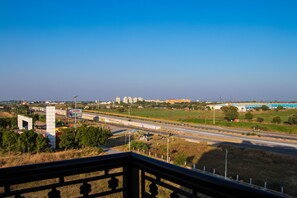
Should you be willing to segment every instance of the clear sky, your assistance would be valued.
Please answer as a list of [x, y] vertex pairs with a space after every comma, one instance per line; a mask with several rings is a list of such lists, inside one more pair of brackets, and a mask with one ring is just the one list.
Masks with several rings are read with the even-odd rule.
[[297, 100], [297, 0], [231, 0], [192, 0], [169, 1], [157, 0], [118, 0], [70, 1], [56, 0], [17, 1], [11, 0], [0, 0], [0, 100], [18, 99], [37, 100], [72, 100], [73, 95], [79, 95], [79, 100], [114, 100], [116, 96], [141, 96], [147, 99], [187, 98], [205, 100], [218, 100], [221, 96], [223, 100], [291, 100]]

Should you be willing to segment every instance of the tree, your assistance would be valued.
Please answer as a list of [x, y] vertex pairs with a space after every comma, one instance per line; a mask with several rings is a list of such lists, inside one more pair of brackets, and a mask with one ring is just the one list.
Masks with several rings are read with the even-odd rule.
[[279, 110], [283, 110], [285, 108], [283, 107], [284, 106], [278, 105], [276, 109]]
[[261, 117], [257, 117], [257, 122], [258, 122], [262, 123], [264, 120], [265, 119]]
[[65, 150], [69, 149], [74, 148], [76, 147], [75, 140], [75, 136], [74, 129], [72, 128], [68, 128], [70, 129], [64, 129], [60, 137], [60, 140], [59, 147], [65, 149]]
[[274, 123], [279, 123], [277, 124], [281, 123], [281, 118], [278, 116], [275, 117], [274, 116], [271, 122]]
[[18, 134], [13, 131], [10, 130], [3, 133], [3, 140], [2, 144], [4, 148], [10, 152], [11, 151], [15, 151], [17, 148]]
[[224, 106], [220, 108], [222, 109], [221, 110], [224, 112], [225, 118], [225, 119], [229, 121], [233, 121], [235, 119], [239, 117], [238, 108], [234, 106]]
[[40, 151], [45, 151], [50, 148], [49, 140], [48, 137], [43, 137], [43, 135], [39, 134], [38, 134], [36, 138], [36, 149], [37, 153], [42, 152]]
[[288, 118], [288, 123], [292, 125], [297, 124], [297, 114], [295, 114], [291, 116]]
[[36, 149], [36, 142], [37, 134], [32, 130], [26, 130], [19, 136], [18, 141], [18, 150], [24, 152], [34, 152]]
[[86, 129], [83, 134], [82, 139], [82, 145], [87, 146], [93, 147], [97, 147], [102, 145], [106, 143], [107, 139], [111, 136], [111, 132], [108, 130], [104, 128], [100, 128], [91, 126], [90, 127], [86, 127]]
[[266, 111], [270, 109], [267, 105], [262, 105], [261, 109], [264, 111]]
[[245, 119], [252, 120], [253, 118], [253, 114], [250, 112], [249, 112], [245, 114]]
[[30, 111], [29, 106], [27, 105], [19, 105], [17, 108], [17, 113], [19, 114], [28, 115]]
[[23, 153], [26, 152], [27, 146], [27, 138], [25, 134], [24, 133], [20, 135], [19, 136], [17, 142], [17, 150]]

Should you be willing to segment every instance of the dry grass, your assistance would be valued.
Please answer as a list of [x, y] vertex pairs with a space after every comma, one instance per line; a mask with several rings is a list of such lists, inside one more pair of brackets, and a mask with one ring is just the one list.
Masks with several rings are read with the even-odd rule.
[[28, 164], [41, 163], [46, 162], [50, 162], [63, 160], [70, 159], [85, 157], [90, 156], [96, 156], [101, 154], [100, 150], [91, 148], [87, 148], [85, 149], [73, 150], [63, 151], [51, 153], [30, 154], [29, 153], [21, 154], [6, 154], [1, 156], [0, 159], [0, 168], [6, 167], [17, 166]]
[[14, 115], [8, 112], [0, 112], [0, 118], [10, 118], [14, 117]]

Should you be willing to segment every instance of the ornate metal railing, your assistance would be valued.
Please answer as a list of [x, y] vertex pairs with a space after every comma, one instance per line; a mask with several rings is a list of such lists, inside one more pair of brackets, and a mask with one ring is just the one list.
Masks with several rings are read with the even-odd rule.
[[94, 197], [104, 196], [132, 198], [137, 197], [156, 197], [161, 194], [164, 197], [256, 197], [286, 197], [282, 194], [276, 194], [267, 190], [257, 189], [250, 186], [215, 177], [170, 164], [154, 159], [134, 153], [122, 153], [116, 154], [62, 161], [5, 168], [0, 169], [0, 197]]

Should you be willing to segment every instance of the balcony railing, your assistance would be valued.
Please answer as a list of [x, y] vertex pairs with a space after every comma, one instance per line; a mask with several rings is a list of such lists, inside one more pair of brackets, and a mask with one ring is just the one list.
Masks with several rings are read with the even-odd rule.
[[133, 198], [136, 197], [157, 197], [161, 194], [166, 197], [255, 197], [285, 197], [285, 194], [278, 194], [262, 189], [258, 189], [232, 181], [197, 172], [134, 153], [124, 153], [77, 159], [13, 167], [0, 169], [0, 197], [58, 197], [98, 197], [103, 196]]

